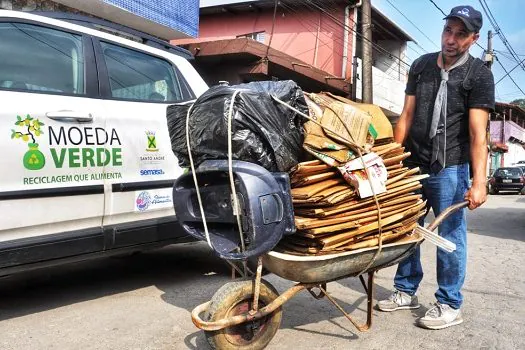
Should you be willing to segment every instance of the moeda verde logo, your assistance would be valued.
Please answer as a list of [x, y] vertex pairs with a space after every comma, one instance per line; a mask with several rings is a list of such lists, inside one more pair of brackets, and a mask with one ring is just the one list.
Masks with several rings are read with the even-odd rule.
[[[66, 168], [115, 167], [122, 166], [122, 144], [116, 130], [112, 128], [108, 130], [101, 127], [82, 127], [72, 125], [68, 126], [47, 126], [48, 141], [44, 140], [43, 150], [50, 153], [48, 157], [49, 164], [57, 169]], [[11, 129], [11, 139], [20, 139], [28, 144], [29, 150], [23, 155], [23, 166], [29, 170], [41, 170], [46, 164], [46, 158], [40, 149], [36, 139], [45, 133], [41, 128], [45, 125], [38, 119], [32, 118], [29, 114], [24, 118], [18, 115], [15, 124], [19, 130]], [[153, 136], [152, 145], [156, 143]]]
[[146, 131], [145, 133], [147, 137], [147, 146], [146, 151], [153, 152], [157, 152], [158, 150], [157, 146], [156, 145], [156, 141], [155, 132], [153, 131]]
[[19, 130], [12, 129], [11, 139], [20, 139], [24, 142], [28, 143], [29, 150], [23, 155], [23, 164], [26, 169], [31, 170], [39, 170], [43, 168], [45, 164], [45, 155], [38, 149], [39, 145], [36, 142], [36, 137], [38, 137], [44, 133], [41, 128], [44, 124], [37, 119], [32, 118], [28, 113], [24, 119], [21, 116], [17, 115], [17, 120], [15, 123]]

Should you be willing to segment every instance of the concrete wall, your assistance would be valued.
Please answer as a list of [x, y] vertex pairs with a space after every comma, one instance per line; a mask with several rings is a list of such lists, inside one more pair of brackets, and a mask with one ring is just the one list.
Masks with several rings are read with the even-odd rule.
[[0, 0], [0, 9], [14, 10], [23, 11], [53, 11], [70, 12], [76, 13], [81, 12], [70, 7], [48, 0]]
[[0, 9], [27, 11], [55, 11], [76, 13], [105, 19], [155, 36], [167, 40], [177, 38], [186, 38], [198, 35], [198, 19], [199, 9], [197, 0], [87, 0], [0, 0]]

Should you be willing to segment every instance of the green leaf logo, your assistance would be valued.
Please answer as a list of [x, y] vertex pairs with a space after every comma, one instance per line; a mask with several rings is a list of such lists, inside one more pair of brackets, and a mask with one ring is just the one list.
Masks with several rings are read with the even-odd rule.
[[11, 139], [20, 139], [24, 142], [28, 143], [29, 150], [25, 154], [23, 158], [23, 164], [26, 169], [31, 170], [39, 170], [43, 168], [45, 164], [45, 156], [38, 148], [38, 144], [35, 139], [45, 133], [41, 128], [44, 124], [37, 119], [32, 118], [28, 113], [24, 119], [18, 115], [15, 124], [19, 130], [11, 129]]

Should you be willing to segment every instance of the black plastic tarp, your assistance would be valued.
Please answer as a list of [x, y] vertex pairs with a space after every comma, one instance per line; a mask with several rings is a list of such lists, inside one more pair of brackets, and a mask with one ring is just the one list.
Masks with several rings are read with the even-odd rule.
[[[232, 155], [233, 159], [256, 163], [271, 171], [287, 171], [297, 164], [302, 151], [303, 133], [302, 125], [306, 120], [293, 111], [273, 100], [271, 94], [308, 115], [308, 108], [301, 88], [293, 81], [263, 81], [231, 86], [216, 86], [211, 88], [198, 98], [191, 108], [189, 123], [190, 144], [194, 161], [196, 166], [205, 160], [214, 159], [228, 159], [228, 150], [227, 123], [231, 100], [235, 91], [240, 90], [234, 101], [232, 119]], [[186, 117], [190, 104], [169, 106], [167, 110], [167, 118], [172, 148], [182, 167], [189, 167], [189, 162], [186, 138]]]

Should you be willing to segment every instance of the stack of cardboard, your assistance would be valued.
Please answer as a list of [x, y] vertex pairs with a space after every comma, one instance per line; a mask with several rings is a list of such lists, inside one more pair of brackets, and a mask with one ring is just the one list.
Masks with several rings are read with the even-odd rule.
[[[329, 132], [320, 125], [309, 122], [304, 148], [319, 159], [299, 163], [291, 172], [292, 194], [297, 232], [281, 241], [278, 247], [283, 251], [294, 254], [328, 254], [341, 251], [372, 247], [378, 245], [380, 236], [383, 243], [388, 243], [404, 239], [409, 239], [408, 235], [416, 227], [418, 219], [425, 213], [426, 204], [416, 191], [421, 188], [420, 180], [427, 176], [418, 174], [419, 168], [411, 169], [404, 166], [403, 162], [410, 154], [399, 144], [392, 141], [392, 130], [384, 127], [384, 123], [379, 123], [381, 127], [370, 127], [371, 114], [365, 112], [366, 118], [359, 118], [360, 111], [345, 101], [337, 101], [331, 96], [310, 94], [309, 106], [311, 115], [315, 116], [319, 124], [325, 125], [327, 110], [333, 114], [339, 110], [354, 111], [342, 118], [337, 118], [341, 123], [349, 121], [354, 125], [343, 137], [330, 137]], [[351, 185], [344, 179], [337, 167], [352, 159], [358, 158], [356, 148], [361, 146], [365, 154], [372, 152], [381, 158], [387, 173], [387, 179], [383, 184], [386, 191], [365, 198]], [[376, 137], [370, 142], [371, 131], [377, 133], [378, 128], [383, 138]], [[338, 123], [333, 122], [335, 118], [329, 115], [331, 130]], [[338, 148], [330, 147], [322, 147], [336, 143]], [[315, 131], [314, 138], [308, 131]], [[339, 124], [338, 131], [343, 128]]]

